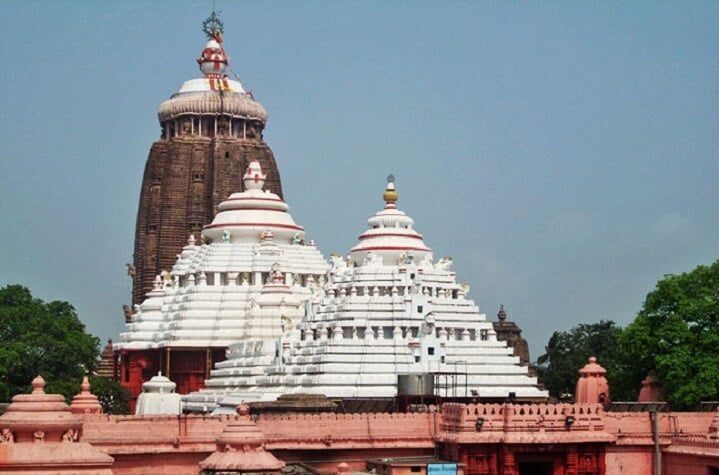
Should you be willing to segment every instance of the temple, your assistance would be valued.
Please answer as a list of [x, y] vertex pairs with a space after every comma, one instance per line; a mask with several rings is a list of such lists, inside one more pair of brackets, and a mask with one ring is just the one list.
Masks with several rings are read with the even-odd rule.
[[[528, 350], [519, 328], [501, 308], [496, 322], [489, 321], [469, 295], [469, 284], [458, 283], [449, 256], [436, 259], [411, 218], [397, 206], [399, 195], [391, 175], [382, 195], [384, 206], [372, 216], [347, 256], [332, 255], [331, 266], [293, 218], [283, 198], [272, 153], [261, 139], [267, 113], [239, 83], [224, 74], [229, 60], [222, 46], [222, 24], [214, 13], [203, 25], [209, 41], [198, 62], [205, 77], [188, 81], [159, 110], [163, 138], [152, 146], [145, 173], [138, 215], [134, 268], [133, 308], [126, 311], [126, 328], [117, 342], [108, 341], [98, 374], [112, 373], [138, 399], [136, 415], [102, 414], [110, 400], [93, 396], [87, 376], [69, 407], [61, 395], [45, 393], [45, 381], [40, 375], [32, 381], [32, 394], [16, 394], [0, 419], [0, 474], [109, 475], [171, 474], [376, 475], [719, 475], [719, 412], [715, 403], [702, 412], [671, 412], [654, 377], [645, 378], [638, 402], [612, 402], [605, 370], [593, 356], [578, 372], [574, 403], [552, 403], [528, 373]], [[405, 401], [405, 405], [383, 405], [381, 401]]]
[[282, 324], [290, 325], [297, 324], [302, 314], [301, 305], [323, 281], [328, 266], [313, 241], [305, 241], [304, 228], [296, 223], [288, 212], [288, 205], [276, 194], [264, 189], [267, 177], [258, 161], [252, 160], [242, 178], [242, 192], [233, 193], [218, 205], [218, 212], [211, 223], [204, 227], [200, 244], [191, 233], [171, 272], [156, 276], [153, 289], [131, 318], [113, 349], [119, 358], [118, 378], [136, 398], [141, 391], [143, 383], [161, 371], [177, 384], [177, 391], [184, 394], [199, 389], [215, 363], [224, 360], [227, 347], [243, 338], [264, 336], [268, 341], [280, 336]]
[[[421, 396], [425, 399], [470, 398], [501, 401], [511, 396], [514, 400], [546, 400], [547, 392], [537, 389], [537, 379], [527, 376], [527, 370], [504, 342], [497, 340], [492, 324], [468, 296], [469, 285], [457, 283], [449, 257], [434, 260], [431, 250], [414, 227], [414, 220], [397, 207], [398, 194], [391, 176], [383, 195], [386, 206], [368, 219], [368, 227], [346, 258], [335, 256], [325, 285], [305, 302], [287, 303], [287, 314], [303, 315], [300, 321], [282, 325], [281, 314], [266, 313], [263, 321], [283, 330], [272, 342], [258, 326], [254, 339], [248, 331], [228, 350], [228, 359], [217, 363], [204, 389], [188, 396], [185, 408], [189, 410], [232, 413], [241, 401], [274, 400], [285, 393], [320, 394], [334, 399], [377, 398], [393, 399], [398, 396]], [[279, 293], [274, 284], [267, 283], [262, 292]]]
[[[155, 276], [171, 268], [188, 235], [193, 234], [197, 240], [203, 226], [209, 223], [215, 214], [219, 203], [236, 190], [245, 169], [251, 161], [258, 161], [266, 174], [267, 188], [281, 198], [282, 192], [279, 174], [272, 151], [263, 140], [263, 132], [267, 119], [266, 110], [239, 81], [228, 76], [229, 57], [223, 46], [223, 25], [214, 13], [202, 25], [208, 41], [197, 61], [203, 77], [186, 81], [172, 97], [159, 106], [158, 117], [161, 127], [161, 138], [152, 145], [145, 167], [141, 188], [136, 227], [133, 264], [128, 266], [128, 273], [133, 279], [132, 304], [140, 304], [147, 292], [152, 290]], [[125, 315], [128, 322], [134, 309], [126, 305]]]
[[468, 295], [470, 285], [457, 282], [449, 256], [436, 260], [409, 217], [397, 207], [398, 193], [391, 177], [383, 194], [385, 206], [373, 216], [347, 257], [333, 256], [331, 267], [291, 216], [281, 194], [279, 175], [271, 152], [261, 139], [267, 113], [239, 83], [227, 76], [228, 57], [223, 47], [222, 23], [214, 13], [202, 25], [209, 40], [198, 61], [204, 77], [186, 81], [175, 95], [159, 107], [162, 139], [154, 144], [145, 171], [137, 225], [132, 309], [126, 309], [126, 329], [113, 346], [115, 376], [137, 399], [145, 382], [160, 372], [176, 384], [178, 394], [188, 394], [185, 410], [206, 412], [216, 410], [234, 413], [238, 401], [272, 401], [283, 394], [313, 394], [336, 398], [394, 398], [398, 396], [495, 400], [544, 400], [547, 395], [502, 338]]

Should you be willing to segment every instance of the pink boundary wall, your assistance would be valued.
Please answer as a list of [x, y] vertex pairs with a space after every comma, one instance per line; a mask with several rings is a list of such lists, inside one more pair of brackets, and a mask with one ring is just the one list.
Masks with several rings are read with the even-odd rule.
[[[653, 473], [653, 438], [649, 413], [606, 412], [598, 404], [557, 404], [539, 405], [483, 404], [478, 405], [444, 404], [441, 413], [369, 414], [301, 414], [252, 416], [265, 438], [265, 447], [281, 460], [305, 462], [322, 469], [333, 470], [338, 462], [347, 462], [351, 469], [363, 469], [365, 459], [391, 456], [433, 455], [436, 442], [448, 444], [517, 444], [532, 445], [598, 442], [606, 445], [606, 474], [628, 474]], [[120, 475], [145, 473], [150, 467], [154, 473], [191, 473], [199, 462], [215, 450], [215, 440], [230, 421], [238, 416], [109, 416], [83, 415], [83, 440], [114, 457], [113, 473]], [[719, 466], [719, 440], [709, 438], [714, 419], [719, 419], [715, 413], [659, 413], [659, 427], [665, 475], [681, 475], [706, 474], [708, 465]], [[480, 416], [486, 421], [478, 433], [475, 425]], [[569, 430], [565, 424], [567, 415], [575, 418]]]
[[[443, 405], [440, 413], [366, 414], [295, 414], [250, 416], [265, 438], [265, 449], [284, 462], [305, 462], [319, 469], [334, 473], [338, 463], [346, 462], [351, 470], [364, 469], [367, 458], [434, 455], [437, 445], [471, 451], [473, 447], [497, 446], [510, 451], [517, 447], [541, 449], [545, 446], [561, 447], [570, 444], [600, 444], [604, 449], [604, 474], [653, 474], [653, 436], [649, 413], [607, 412], [598, 404], [548, 404], [544, 405], [490, 404], [449, 404]], [[216, 440], [231, 421], [237, 422], [238, 416], [116, 416], [82, 414], [81, 441], [114, 458], [112, 471], [115, 475], [199, 473], [198, 464], [217, 449]], [[709, 467], [719, 467], [719, 413], [659, 413], [659, 425], [663, 475], [707, 475]], [[476, 423], [479, 418], [485, 419], [480, 431]], [[567, 416], [574, 418], [571, 426], [567, 428]], [[562, 474], [574, 473], [569, 469], [563, 469]], [[515, 474], [517, 470], [500, 472]]]

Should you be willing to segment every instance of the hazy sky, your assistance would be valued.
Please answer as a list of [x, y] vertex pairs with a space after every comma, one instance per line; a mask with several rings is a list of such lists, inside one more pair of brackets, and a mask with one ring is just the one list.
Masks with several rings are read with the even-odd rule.
[[[291, 214], [323, 251], [347, 253], [366, 226], [366, 218], [379, 209], [386, 176], [393, 172], [400, 195], [399, 206], [410, 214], [436, 256], [453, 255], [459, 282], [468, 281], [480, 309], [494, 319], [501, 302], [523, 329], [535, 360], [553, 331], [610, 318], [625, 326], [641, 307], [645, 295], [664, 274], [685, 272], [719, 257], [719, 2], [406, 2], [217, 1], [232, 68], [270, 114], [264, 137], [275, 153]], [[117, 336], [124, 324], [121, 306], [131, 300], [125, 263], [132, 260], [134, 228], [142, 174], [150, 145], [160, 137], [156, 109], [188, 79], [200, 76], [195, 60], [206, 42], [200, 26], [212, 8], [212, 1], [74, 2], [0, 1], [0, 284], [22, 283], [44, 300], [62, 299], [75, 305], [88, 330], [104, 339]]]

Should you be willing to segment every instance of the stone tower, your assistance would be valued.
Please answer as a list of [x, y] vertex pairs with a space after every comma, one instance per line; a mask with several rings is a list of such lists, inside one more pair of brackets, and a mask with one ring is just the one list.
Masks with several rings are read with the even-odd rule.
[[498, 320], [493, 322], [494, 329], [496, 333], [497, 340], [506, 342], [509, 347], [513, 348], [514, 355], [519, 357], [521, 366], [528, 366], [530, 361], [528, 342], [521, 336], [522, 330], [515, 322], [507, 321], [507, 314], [502, 304], [497, 315]]
[[[133, 262], [128, 271], [133, 279], [132, 304], [140, 303], [145, 293], [152, 290], [155, 277], [163, 271], [171, 268], [191, 233], [199, 240], [202, 227], [211, 221], [218, 204], [241, 187], [243, 174], [251, 160], [258, 160], [267, 175], [265, 188], [282, 197], [280, 177], [272, 151], [262, 138], [267, 116], [266, 111], [238, 81], [231, 79], [225, 73], [229, 58], [223, 47], [222, 38], [223, 25], [214, 12], [202, 25], [208, 41], [197, 62], [204, 77], [187, 81], [172, 97], [160, 105], [158, 116], [161, 127], [161, 137], [151, 147], [144, 171], [137, 217]], [[126, 309], [126, 319], [132, 313]]]

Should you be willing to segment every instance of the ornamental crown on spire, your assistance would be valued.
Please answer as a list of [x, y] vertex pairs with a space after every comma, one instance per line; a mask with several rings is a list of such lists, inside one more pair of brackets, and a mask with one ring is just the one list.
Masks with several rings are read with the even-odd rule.
[[208, 36], [208, 41], [201, 54], [201, 57], [197, 59], [200, 69], [207, 78], [221, 78], [224, 73], [228, 63], [228, 57], [222, 46], [222, 35], [224, 26], [222, 22], [213, 11], [209, 17], [203, 21], [203, 32]]
[[208, 39], [215, 39], [218, 43], [222, 43], [222, 35], [224, 31], [224, 24], [219, 18], [214, 10], [209, 17], [203, 21], [203, 32], [207, 35]]

